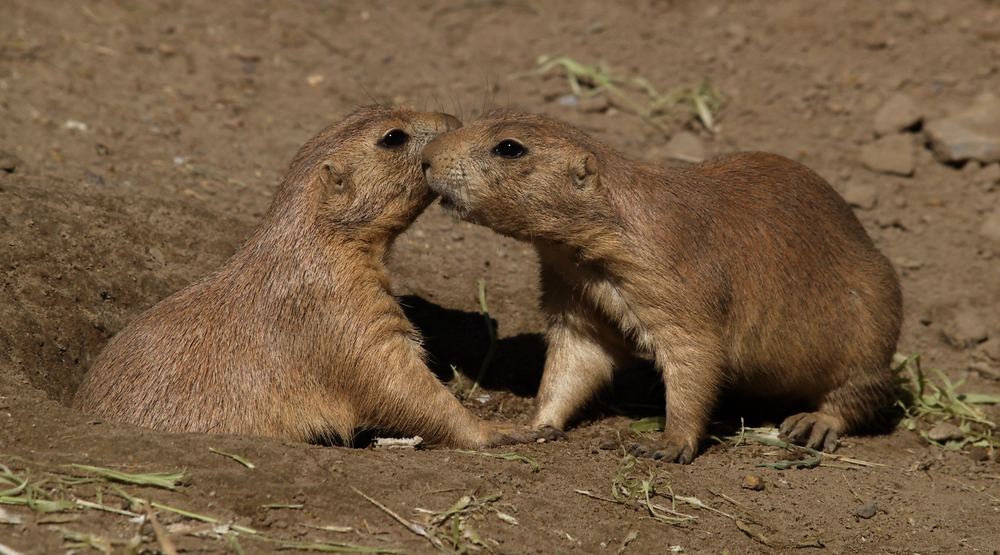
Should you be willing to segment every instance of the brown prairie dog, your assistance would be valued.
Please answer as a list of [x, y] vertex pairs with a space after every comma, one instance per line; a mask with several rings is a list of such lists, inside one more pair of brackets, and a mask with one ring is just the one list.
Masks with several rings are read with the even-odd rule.
[[435, 135], [462, 125], [451, 115], [367, 106], [321, 132], [301, 147], [259, 227], [222, 269], [153, 306], [113, 338], [96, 360], [75, 397], [76, 408], [109, 418], [160, 430], [270, 436], [305, 441], [350, 441], [356, 428], [379, 428], [449, 446], [479, 446], [509, 440], [498, 425], [480, 420], [463, 407], [426, 367], [418, 334], [391, 295], [383, 260], [394, 238], [414, 220], [434, 198], [421, 173], [420, 150]]
[[548, 350], [533, 426], [563, 428], [576, 412], [634, 356], [652, 356], [667, 388], [667, 427], [660, 441], [648, 453], [659, 459], [687, 463], [694, 458], [720, 391], [799, 402], [812, 407], [812, 411], [788, 416], [780, 431], [795, 442], [829, 450], [836, 446], [838, 435], [860, 430], [892, 399], [890, 362], [898, 339], [901, 316], [901, 293], [894, 269], [873, 244], [847, 204], [821, 177], [798, 163], [773, 154], [744, 153], [722, 156], [697, 165], [667, 168], [631, 161], [567, 124], [542, 116], [501, 111], [437, 138], [424, 149], [423, 164], [430, 185], [460, 217], [535, 244], [542, 263], [542, 309], [549, 315]]

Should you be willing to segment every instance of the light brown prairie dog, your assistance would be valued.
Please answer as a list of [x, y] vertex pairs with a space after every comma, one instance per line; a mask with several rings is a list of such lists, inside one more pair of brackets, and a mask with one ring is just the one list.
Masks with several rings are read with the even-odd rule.
[[449, 446], [480, 446], [510, 440], [500, 431], [509, 427], [482, 421], [466, 410], [426, 367], [419, 336], [391, 294], [383, 260], [394, 238], [434, 199], [420, 171], [420, 150], [433, 136], [462, 125], [451, 115], [367, 106], [321, 132], [300, 149], [259, 227], [222, 269], [153, 306], [112, 339], [94, 363], [75, 397], [75, 407], [101, 416], [161, 430], [270, 436], [305, 441], [349, 441], [357, 428], [379, 428]]
[[568, 125], [543, 116], [499, 111], [433, 141], [424, 149], [423, 164], [430, 186], [463, 218], [536, 245], [542, 264], [542, 307], [549, 317], [548, 352], [533, 425], [560, 428], [612, 377], [612, 372], [637, 355], [652, 356], [667, 388], [667, 426], [661, 441], [648, 452], [656, 458], [685, 463], [693, 460], [720, 391], [805, 403], [814, 411], [789, 416], [780, 427], [783, 434], [798, 443], [829, 450], [835, 448], [838, 435], [862, 429], [892, 398], [891, 361], [899, 334], [902, 298], [896, 274], [887, 259], [878, 251], [849, 207], [821, 177], [799, 164], [774, 154], [744, 153], [723, 156], [692, 166], [667, 168], [631, 161]]

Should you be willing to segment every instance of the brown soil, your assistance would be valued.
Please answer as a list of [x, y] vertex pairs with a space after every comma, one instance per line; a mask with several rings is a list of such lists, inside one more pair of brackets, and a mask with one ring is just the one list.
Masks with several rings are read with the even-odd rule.
[[[984, 214], [1000, 207], [1000, 192], [977, 182], [978, 165], [943, 166], [919, 143], [913, 177], [879, 175], [860, 165], [860, 148], [873, 139], [872, 114], [896, 92], [908, 93], [931, 119], [964, 107], [981, 91], [1000, 90], [1000, 4], [989, 0], [946, 2], [685, 2], [681, 1], [528, 3], [513, 0], [346, 4], [331, 2], [83, 2], [7, 0], [0, 8], [0, 149], [21, 159], [13, 173], [0, 172], [0, 462], [36, 473], [69, 462], [140, 471], [187, 469], [190, 482], [176, 492], [131, 488], [135, 493], [285, 538], [342, 541], [424, 553], [434, 548], [351, 490], [358, 488], [408, 519], [423, 520], [414, 508], [445, 509], [466, 493], [499, 493], [516, 526], [491, 515], [470, 522], [497, 552], [616, 552], [632, 531], [639, 533], [625, 552], [757, 552], [770, 550], [723, 515], [677, 506], [699, 518], [682, 528], [656, 522], [642, 509], [584, 497], [576, 489], [608, 497], [623, 454], [597, 447], [643, 412], [624, 387], [611, 394], [563, 442], [517, 447], [543, 466], [536, 474], [525, 464], [444, 450], [392, 451], [324, 447], [253, 438], [162, 434], [90, 419], [63, 406], [105, 341], [145, 308], [220, 265], [254, 226], [295, 149], [319, 128], [372, 98], [452, 111], [471, 119], [490, 103], [556, 114], [637, 158], [662, 159], [667, 136], [624, 110], [587, 111], [555, 101], [570, 90], [560, 76], [510, 77], [533, 68], [541, 54], [564, 54], [587, 63], [602, 61], [620, 74], [641, 75], [663, 89], [711, 80], [728, 98], [718, 134], [708, 134], [687, 117], [669, 119], [670, 132], [694, 128], [710, 153], [752, 148], [782, 153], [811, 166], [841, 189], [873, 186], [878, 204], [858, 213], [874, 239], [900, 269], [907, 314], [899, 351], [917, 352], [977, 393], [1000, 393], [1000, 244], [978, 234]], [[690, 467], [641, 463], [636, 476], [655, 470], [678, 495], [693, 496], [722, 511], [752, 514], [777, 550], [817, 539], [831, 552], [995, 552], [1000, 546], [1000, 465], [924, 444], [913, 432], [899, 430], [887, 435], [848, 439], [838, 453], [885, 465], [860, 469], [829, 467], [784, 471], [756, 467], [786, 457], [762, 446], [711, 445]], [[475, 376], [489, 345], [476, 300], [477, 279], [485, 279], [501, 340], [486, 383], [487, 399], [467, 403], [485, 417], [526, 422], [544, 355], [534, 256], [529, 247], [447, 217], [435, 205], [396, 244], [392, 278], [445, 378], [452, 363], [468, 376]], [[88, 511], [63, 524], [22, 507], [5, 507], [25, 522], [0, 525], [0, 544], [31, 554], [66, 550], [61, 528], [127, 540], [140, 528], [123, 516]], [[217, 553], [232, 549], [227, 542], [181, 534], [180, 517], [159, 513], [180, 549]], [[975, 346], [955, 347], [945, 339], [971, 328], [991, 337]], [[252, 471], [209, 451], [210, 447], [244, 455], [258, 466]], [[854, 516], [860, 500], [876, 500], [879, 512], [868, 520]], [[730, 428], [756, 411], [746, 407], [718, 419]], [[763, 476], [764, 491], [740, 489], [748, 472]], [[275, 546], [243, 536], [246, 552], [270, 552]], [[351, 526], [355, 532], [332, 534], [303, 524]], [[632, 383], [650, 389], [656, 378], [639, 371]], [[262, 508], [267, 503], [301, 503], [301, 510]]]

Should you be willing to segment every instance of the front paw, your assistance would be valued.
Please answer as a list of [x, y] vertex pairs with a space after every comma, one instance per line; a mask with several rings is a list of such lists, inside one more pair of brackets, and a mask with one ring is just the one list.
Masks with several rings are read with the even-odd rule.
[[836, 417], [817, 412], [801, 413], [788, 417], [779, 428], [779, 437], [795, 444], [816, 450], [821, 450], [827, 452], [833, 452], [838, 444], [838, 429], [842, 427]]
[[536, 428], [532, 428], [508, 424], [497, 424], [487, 441], [486, 446], [511, 445], [511, 444], [530, 443], [561, 440], [566, 438], [566, 434], [562, 431], [550, 426], [541, 426]]
[[637, 457], [646, 457], [669, 463], [690, 464], [698, 453], [698, 442], [696, 437], [678, 438], [670, 438], [664, 437], [657, 441], [646, 443], [633, 442], [628, 448], [629, 453]]

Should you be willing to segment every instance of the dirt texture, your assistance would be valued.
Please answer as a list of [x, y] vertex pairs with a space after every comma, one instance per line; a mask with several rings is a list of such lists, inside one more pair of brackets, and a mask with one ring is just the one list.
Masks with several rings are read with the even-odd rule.
[[[901, 273], [906, 317], [899, 352], [922, 354], [925, 365], [944, 369], [968, 391], [1000, 394], [1000, 170], [995, 163], [940, 161], [929, 147], [921, 123], [962, 112], [983, 92], [1000, 91], [1000, 3], [990, 0], [855, 2], [832, 0], [553, 2], [470, 0], [395, 2], [237, 2], [4, 0], [0, 13], [0, 464], [40, 477], [76, 462], [134, 472], [186, 470], [186, 484], [175, 491], [130, 487], [131, 494], [256, 529], [260, 535], [298, 541], [344, 542], [412, 553], [437, 552], [437, 547], [358, 494], [358, 490], [413, 523], [427, 520], [416, 508], [444, 511], [465, 495], [502, 497], [462, 521], [497, 553], [742, 553], [823, 550], [835, 553], [995, 553], [1000, 547], [1000, 465], [987, 454], [932, 447], [911, 430], [845, 440], [837, 453], [882, 466], [837, 465], [785, 470], [759, 466], [790, 457], [772, 446], [709, 442], [689, 467], [640, 461], [629, 471], [635, 479], [656, 475], [659, 506], [672, 507], [664, 485], [726, 514], [678, 503], [675, 510], [698, 517], [679, 526], [656, 520], [638, 502], [609, 502], [626, 458], [616, 443], [636, 417], [655, 415], [662, 390], [652, 372], [633, 369], [560, 441], [489, 451], [527, 455], [541, 466], [457, 451], [348, 449], [243, 437], [164, 434], [94, 419], [66, 407], [90, 363], [108, 339], [147, 307], [220, 266], [253, 229], [297, 147], [328, 123], [373, 100], [448, 111], [470, 120], [492, 105], [560, 116], [634, 158], [666, 161], [670, 138], [684, 132], [685, 157], [754, 149], [780, 153], [811, 166], [851, 201], [869, 233]], [[537, 261], [530, 247], [451, 218], [434, 205], [396, 243], [390, 267], [395, 290], [424, 334], [435, 370], [483, 417], [527, 423], [544, 358], [544, 320], [537, 306]], [[713, 134], [684, 110], [662, 119], [660, 129], [615, 103], [574, 99], [564, 76], [530, 74], [541, 55], [565, 55], [624, 76], [641, 76], [662, 90], [709, 82], [726, 97]], [[51, 514], [0, 504], [0, 544], [23, 553], [77, 552], [67, 531], [124, 541], [139, 535], [146, 550], [170, 552], [148, 527], [119, 514], [89, 510]], [[180, 552], [237, 552], [234, 542], [186, 533], [191, 520], [165, 510], [157, 512], [169, 539]], [[491, 347], [476, 291], [483, 278], [499, 339], [481, 390], [468, 391]], [[732, 405], [719, 409], [719, 435], [761, 418], [759, 407]], [[242, 533], [237, 540], [247, 554], [277, 551], [280, 545]], [[80, 484], [60, 493], [94, 500], [96, 484]], [[251, 470], [208, 449], [241, 454], [257, 466]], [[332, 525], [352, 528], [347, 533], [311, 528]], [[103, 486], [108, 505], [125, 506]]]

